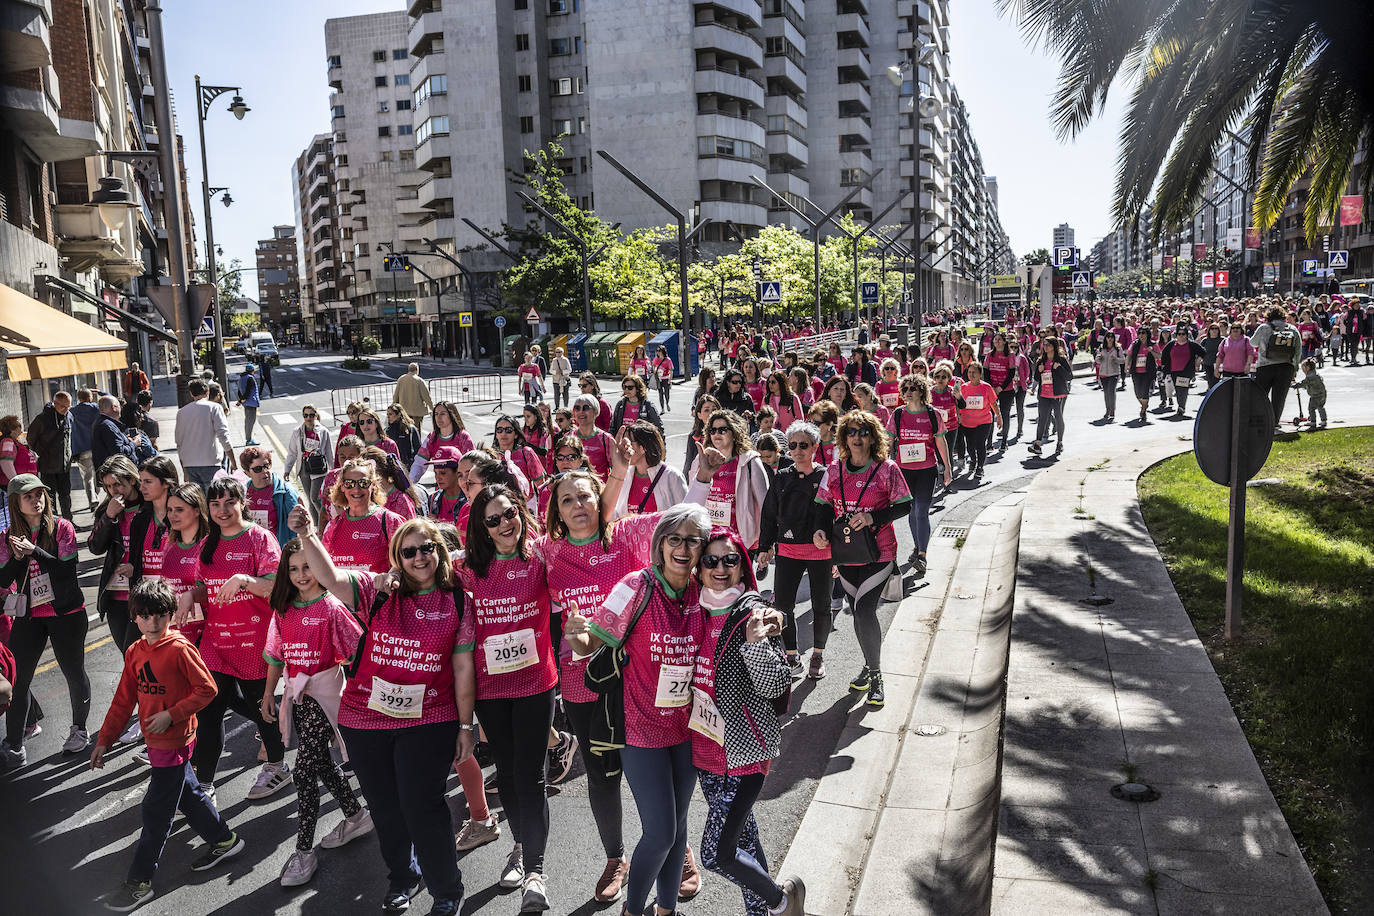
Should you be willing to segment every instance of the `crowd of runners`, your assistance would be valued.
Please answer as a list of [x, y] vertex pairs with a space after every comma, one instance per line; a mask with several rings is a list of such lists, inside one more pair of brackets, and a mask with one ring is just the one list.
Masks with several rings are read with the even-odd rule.
[[[1191, 393], [1228, 376], [1252, 375], [1279, 417], [1301, 367], [1313, 425], [1325, 425], [1324, 359], [1371, 360], [1374, 317], [1362, 304], [1320, 300], [1136, 300], [1057, 305], [1046, 324], [1032, 311], [971, 323], [947, 314], [918, 341], [905, 328], [861, 327], [856, 344], [810, 346], [810, 326], [732, 329], [716, 338], [717, 361], [680, 389], [693, 418], [683, 454], [669, 456], [662, 427], [673, 385], [660, 354], [637, 354], [613, 405], [593, 373], [572, 373], [565, 354], [531, 352], [522, 366], [523, 410], [496, 418], [492, 442], [473, 441], [457, 404], [431, 401], [415, 367], [383, 415], [358, 402], [338, 430], [307, 404], [280, 468], [261, 445], [230, 450], [223, 412], [198, 379], [177, 428], [204, 429], [209, 458], [113, 453], [93, 468], [101, 490], [84, 550], [102, 558], [96, 607], [125, 663], [104, 724], [88, 733], [91, 689], [83, 666], [88, 609], [77, 581], [78, 535], [50, 480], [15, 461], [21, 436], [0, 437], [9, 522], [0, 545], [0, 586], [7, 591], [0, 643], [0, 704], [9, 699], [1, 756], [9, 768], [27, 764], [24, 740], [42, 726], [30, 690], [39, 658], [50, 643], [72, 699], [65, 750], [101, 767], [111, 746], [135, 743], [150, 772], [141, 835], [124, 883], [105, 903], [128, 912], [152, 897], [158, 861], [178, 809], [206, 845], [191, 868], [205, 871], [245, 852], [245, 842], [220, 812], [215, 779], [230, 710], [254, 724], [262, 768], [246, 798], [263, 799], [294, 785], [299, 819], [295, 847], [279, 878], [286, 888], [309, 883], [329, 850], [375, 832], [383, 912], [404, 913], [423, 879], [438, 914], [457, 914], [465, 894], [459, 854], [507, 836], [510, 850], [497, 882], [518, 894], [520, 913], [572, 906], [549, 900], [545, 855], [551, 820], [545, 787], [566, 778], [579, 755], [606, 867], [586, 896], [635, 916], [671, 914], [701, 886], [696, 860], [740, 886], [748, 915], [804, 913], [804, 877], [772, 874], [752, 814], [778, 749], [793, 682], [826, 677], [825, 648], [846, 608], [864, 661], [848, 685], [871, 708], [885, 704], [879, 601], [900, 597], [903, 572], [926, 575], [932, 503], [960, 477], [977, 486], [990, 457], [1024, 441], [1028, 399], [1038, 408], [1029, 456], [1064, 450], [1064, 403], [1078, 385], [1100, 388], [1106, 422], [1116, 421], [1117, 394], [1129, 384], [1144, 425], [1150, 406], [1182, 419]], [[809, 583], [811, 650], [801, 657], [797, 603], [803, 578]], [[445, 800], [450, 770], [457, 771], [469, 817], [455, 826]], [[621, 782], [628, 782], [643, 831], [632, 839], [622, 831]], [[321, 784], [335, 797], [343, 816], [317, 839]], [[707, 805], [705, 834], [687, 836], [690, 805]], [[896, 525], [909, 525], [914, 548], [899, 558]], [[504, 830], [488, 804], [489, 793], [500, 799]], [[477, 746], [495, 771], [484, 779]]]

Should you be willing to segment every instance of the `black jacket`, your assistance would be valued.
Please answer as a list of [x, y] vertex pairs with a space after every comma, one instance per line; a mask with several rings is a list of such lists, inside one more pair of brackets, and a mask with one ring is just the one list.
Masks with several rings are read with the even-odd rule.
[[851, 388], [858, 383], [865, 382], [871, 385], [876, 385], [878, 380], [876, 364], [869, 359], [860, 364], [850, 362], [846, 367], [845, 372]]
[[824, 530], [828, 533], [833, 514], [828, 506], [817, 503], [815, 498], [825, 471], [824, 467], [814, 466], [811, 474], [803, 476], [794, 465], [777, 470], [763, 504], [760, 521], [759, 551], [771, 549], [777, 544], [811, 544], [814, 533], [818, 530]]
[[[649, 399], [645, 398], [640, 403], [640, 409], [638, 419], [647, 421], [654, 425], [662, 434], [663, 424], [657, 409]], [[614, 407], [610, 431], [612, 435], [616, 435], [623, 424], [626, 405], [626, 400], [622, 397]]]
[[[116, 569], [123, 560], [124, 549], [119, 530], [119, 519], [109, 517], [106, 513], [107, 499], [97, 507], [92, 530], [88, 536], [87, 547], [93, 555], [104, 555], [98, 586], [97, 611], [102, 618], [111, 607], [115, 599], [107, 597], [106, 588]], [[142, 559], [142, 549], [148, 528], [153, 520], [153, 509], [151, 504], [144, 503], [136, 508], [136, 512], [130, 523], [130, 562], [134, 567], [134, 575], [129, 578], [131, 585], [141, 577]]]
[[[58, 615], [64, 615], [76, 611], [84, 606], [84, 597], [78, 582], [77, 571], [78, 559], [76, 555], [64, 560], [54, 556], [40, 547], [36, 547], [32, 557], [36, 560], [41, 571], [49, 575], [53, 591], [53, 606]], [[0, 569], [0, 590], [24, 581], [27, 586], [28, 559], [19, 557], [11, 553], [9, 561]], [[7, 528], [0, 536], [8, 543], [10, 532]], [[60, 525], [71, 523], [58, 519], [56, 523]]]
[[397, 444], [401, 467], [408, 471], [421, 446], [421, 441], [418, 429], [413, 423], [407, 430], [402, 429], [400, 422], [392, 422], [387, 425], [385, 434]]
[[[1052, 386], [1054, 396], [1067, 396], [1072, 383], [1073, 373], [1071, 364], [1063, 357], [1055, 356], [1050, 367], [1052, 374]], [[1045, 369], [1047, 362], [1043, 357], [1037, 361], [1034, 372], [1036, 380]], [[1035, 390], [1039, 391], [1039, 384], [1035, 384]]]
[[35, 453], [38, 473], [61, 473], [68, 470], [71, 460], [71, 426], [70, 413], [66, 416], [59, 415], [53, 405], [49, 402], [29, 425], [28, 432], [28, 446]]
[[723, 383], [715, 390], [714, 395], [721, 405], [721, 409], [732, 410], [747, 421], [755, 409], [752, 399], [748, 394], [745, 386], [741, 385], [737, 391], [732, 395], [727, 384]]

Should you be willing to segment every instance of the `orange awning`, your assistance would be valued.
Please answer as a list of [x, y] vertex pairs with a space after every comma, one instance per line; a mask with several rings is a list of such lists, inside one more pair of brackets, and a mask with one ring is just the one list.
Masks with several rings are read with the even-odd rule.
[[127, 367], [126, 342], [97, 328], [65, 314], [4, 284], [0, 284], [0, 349], [4, 350], [9, 380], [17, 382], [123, 369]]

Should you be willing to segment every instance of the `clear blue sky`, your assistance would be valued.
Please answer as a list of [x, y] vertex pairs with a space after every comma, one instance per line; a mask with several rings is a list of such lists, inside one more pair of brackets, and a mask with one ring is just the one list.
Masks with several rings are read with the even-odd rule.
[[[206, 124], [211, 184], [230, 187], [234, 203], [229, 209], [214, 203], [216, 241], [225, 251], [221, 264], [237, 257], [251, 267], [257, 240], [271, 236], [271, 226], [295, 221], [289, 166], [314, 134], [329, 129], [323, 27], [324, 19], [401, 8], [402, 3], [383, 0], [241, 0], [231, 3], [185, 0], [169, 4], [164, 16], [170, 75], [187, 150], [188, 176], [202, 258], [205, 244], [193, 77], [198, 73], [207, 84], [240, 86], [251, 111], [241, 123], [225, 110], [231, 96], [217, 98]], [[1076, 229], [1078, 246], [1087, 249], [1108, 230], [1122, 90], [1114, 91], [1108, 111], [1073, 143], [1060, 144], [1048, 124], [1048, 107], [1058, 71], [1058, 62], [1028, 48], [1014, 25], [996, 16], [993, 0], [955, 0], [950, 5], [952, 76], [966, 104], [987, 172], [999, 178], [1000, 216], [1017, 255], [1049, 244], [1052, 227], [1065, 220]], [[255, 296], [257, 276], [251, 270], [244, 274], [244, 293]]]

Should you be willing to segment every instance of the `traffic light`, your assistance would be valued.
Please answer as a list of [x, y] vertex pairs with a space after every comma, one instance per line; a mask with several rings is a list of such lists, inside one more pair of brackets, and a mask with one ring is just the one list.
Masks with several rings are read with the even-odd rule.
[[1223, 250], [1224, 254], [1224, 258], [1228, 261], [1230, 260], [1233, 254], [1232, 250], [1229, 246], [1225, 246]]

